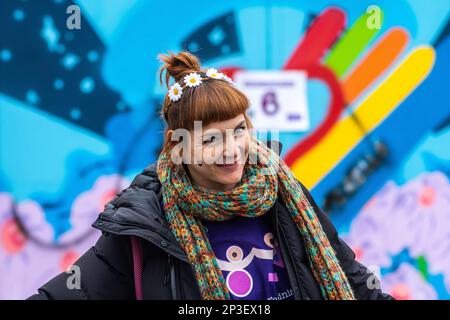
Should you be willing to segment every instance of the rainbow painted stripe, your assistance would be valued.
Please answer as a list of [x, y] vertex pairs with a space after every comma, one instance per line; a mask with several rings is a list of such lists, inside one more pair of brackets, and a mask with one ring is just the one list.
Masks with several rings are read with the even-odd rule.
[[[345, 13], [336, 7], [326, 10], [318, 17], [285, 65], [283, 69], [321, 70], [321, 75], [315, 77], [327, 82], [332, 94], [332, 100], [327, 116], [323, 122], [314, 132], [294, 146], [285, 156], [286, 163], [290, 166], [296, 177], [300, 178], [308, 188], [312, 188], [326, 176], [365, 136], [360, 125], [368, 132], [372, 131], [386, 119], [417, 86], [425, 79], [432, 69], [435, 59], [434, 49], [428, 45], [415, 48], [382, 80], [382, 77], [394, 64], [405, 49], [409, 41], [409, 36], [406, 30], [396, 27], [389, 29], [364, 55], [361, 59], [357, 61], [379, 30], [366, 27], [367, 13], [362, 15], [333, 47], [334, 42], [339, 36], [345, 24]], [[364, 98], [352, 111], [358, 117], [360, 124], [356, 123], [350, 114], [342, 118], [342, 113], [347, 105], [357, 102], [360, 97]], [[379, 82], [372, 91], [368, 92], [377, 81]], [[323, 55], [332, 47], [327, 56]]]

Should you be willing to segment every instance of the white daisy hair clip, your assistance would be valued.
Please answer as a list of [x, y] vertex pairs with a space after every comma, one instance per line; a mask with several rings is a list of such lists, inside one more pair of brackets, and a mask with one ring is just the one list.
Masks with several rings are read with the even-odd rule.
[[224, 74], [223, 73], [222, 79], [223, 79], [229, 83], [233, 85], [235, 85], [234, 81], [229, 77]]
[[171, 87], [169, 91], [169, 94], [170, 100], [175, 102], [179, 100], [180, 99], [183, 92], [182, 88], [178, 83], [174, 83]]
[[190, 73], [190, 74], [185, 76], [184, 79], [185, 84], [189, 87], [195, 87], [201, 84], [202, 82], [200, 74], [193, 72], [195, 73]]
[[206, 75], [209, 77], [217, 79], [222, 79], [224, 75], [224, 74], [217, 71], [218, 70], [214, 68], [210, 68], [208, 69], [207, 70]]
[[[196, 72], [192, 72], [184, 77], [183, 81], [186, 87], [190, 87], [190, 88], [199, 86], [202, 82], [202, 78], [200, 74]], [[215, 79], [224, 80], [232, 85], [236, 85], [231, 78], [220, 72], [214, 68], [209, 68], [206, 72], [206, 76]], [[183, 87], [179, 83], [175, 82], [170, 88], [169, 93], [169, 97], [172, 102], [178, 101], [181, 97], [183, 93]]]

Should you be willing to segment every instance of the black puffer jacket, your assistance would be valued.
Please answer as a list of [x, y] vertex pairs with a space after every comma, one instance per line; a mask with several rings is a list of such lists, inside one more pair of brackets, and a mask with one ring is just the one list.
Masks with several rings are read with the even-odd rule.
[[[193, 269], [188, 262], [187, 257], [170, 230], [160, 205], [161, 195], [161, 188], [154, 163], [136, 176], [129, 187], [119, 192], [116, 197], [107, 204], [93, 226], [101, 230], [103, 234], [94, 246], [83, 255], [75, 264], [80, 269], [81, 289], [69, 289], [67, 285], [69, 273], [62, 273], [43, 285], [31, 299], [135, 299], [132, 253], [130, 236], [134, 235], [142, 239], [143, 265], [143, 299], [202, 299], [195, 278]], [[308, 265], [307, 256], [302, 238], [284, 205], [279, 199], [267, 214], [271, 215], [275, 236], [278, 240], [296, 299], [322, 299], [318, 286]], [[373, 274], [364, 266], [355, 260], [355, 254], [339, 237], [328, 217], [319, 209], [308, 191], [304, 187], [304, 192], [313, 206], [331, 243], [356, 295], [357, 299], [393, 299], [373, 286]]]

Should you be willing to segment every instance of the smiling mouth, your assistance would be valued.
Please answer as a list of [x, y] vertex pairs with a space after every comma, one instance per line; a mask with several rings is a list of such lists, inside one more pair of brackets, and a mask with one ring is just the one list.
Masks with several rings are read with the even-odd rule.
[[223, 168], [231, 169], [237, 167], [238, 165], [238, 163], [234, 163], [236, 164], [229, 164], [217, 165], [218, 167]]
[[232, 163], [226, 163], [226, 160], [224, 164], [217, 164], [215, 165], [222, 168], [226, 168], [228, 169], [237, 167], [239, 165], [239, 161], [237, 159]]

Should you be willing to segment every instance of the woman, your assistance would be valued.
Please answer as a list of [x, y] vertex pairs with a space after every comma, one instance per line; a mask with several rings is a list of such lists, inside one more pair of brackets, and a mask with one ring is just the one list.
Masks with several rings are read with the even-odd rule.
[[167, 88], [171, 77], [175, 80], [165, 98], [162, 113], [167, 125], [163, 149], [157, 162], [151, 165], [135, 178], [129, 187], [121, 191], [106, 206], [93, 226], [104, 232], [93, 248], [87, 252], [75, 263], [79, 271], [80, 287], [67, 286], [73, 274], [63, 273], [43, 285], [33, 299], [213, 299], [392, 299], [377, 288], [373, 273], [356, 261], [353, 252], [338, 236], [334, 227], [303, 186], [295, 177], [276, 152], [250, 134], [252, 125], [246, 114], [249, 104], [247, 97], [235, 87], [231, 79], [213, 69], [201, 70], [199, 60], [187, 51], [177, 54], [159, 55], [164, 64], [160, 71], [161, 84], [164, 74]]

